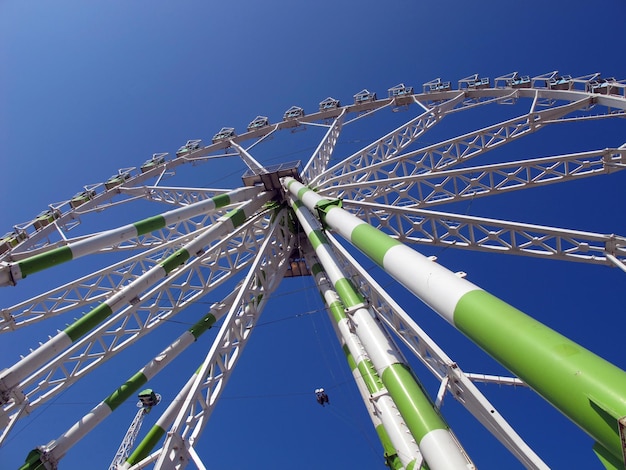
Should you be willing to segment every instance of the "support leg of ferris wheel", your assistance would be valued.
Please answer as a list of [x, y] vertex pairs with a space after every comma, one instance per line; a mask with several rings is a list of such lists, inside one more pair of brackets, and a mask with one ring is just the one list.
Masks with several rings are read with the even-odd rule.
[[6, 403], [10, 398], [10, 394], [25, 376], [33, 372], [46, 363], [58, 353], [71, 345], [111, 315], [117, 309], [127, 304], [135, 302], [140, 294], [149, 286], [160, 279], [167, 277], [169, 273], [186, 262], [191, 257], [202, 253], [207, 244], [215, 239], [225, 235], [231, 230], [242, 224], [249, 216], [259, 209], [262, 205], [271, 200], [272, 194], [264, 191], [240, 208], [232, 211], [219, 219], [210, 229], [186, 244], [167, 258], [156, 265], [78, 320], [12, 366], [0, 373], [0, 403]]
[[[361, 366], [378, 371], [382, 384], [392, 399], [410, 433], [415, 440], [429, 468], [436, 470], [468, 469], [473, 467], [466, 454], [451, 433], [447, 424], [424, 392], [423, 388], [403, 362], [402, 357], [396, 350], [395, 346], [383, 332], [363, 298], [340, 269], [317, 220], [301, 202], [292, 198], [292, 207], [330, 281], [335, 288], [350, 320], [351, 325], [371, 360], [370, 367], [365, 360]], [[386, 395], [385, 390], [378, 385], [374, 391]], [[420, 455], [413, 455], [411, 459], [417, 459]], [[387, 431], [391, 433], [393, 428], [389, 427]], [[362, 355], [356, 351], [357, 357]], [[399, 450], [407, 448], [403, 446]]]
[[528, 469], [537, 470], [548, 470], [549, 468], [525, 442], [474, 384], [472, 380], [517, 386], [526, 386], [519, 378], [512, 378], [465, 373], [419, 326], [369, 274], [328, 231], [326, 234], [336, 254], [343, 259], [343, 268], [348, 272], [351, 279], [366, 297], [381, 322], [404, 343], [407, 348], [441, 381], [440, 389], [435, 404], [440, 408], [446, 391], [458, 401]]
[[620, 369], [492, 295], [366, 223], [339, 207], [339, 202], [325, 199], [292, 178], [286, 178], [282, 181], [288, 191], [310, 210], [318, 211], [324, 222], [365, 254], [450, 323], [521, 379], [585, 431], [596, 441], [595, 450], [624, 465], [624, 432], [618, 431], [618, 424], [626, 415], [626, 372]]
[[[393, 470], [405, 468], [401, 461], [395, 448], [378, 414], [378, 410], [371, 397], [369, 390], [354, 359], [347, 348], [335, 323], [333, 323], [333, 327], [338, 338], [339, 339], [347, 361], [351, 369], [352, 374], [362, 399], [366, 406], [366, 409], [383, 447], [385, 462], [388, 467]], [[424, 466], [418, 467], [413, 468], [422, 470]]]
[[363, 330], [363, 325], [354, 323], [346, 313], [346, 308], [333, 288], [327, 275], [317, 258], [310, 253], [311, 249], [307, 246], [304, 252], [308, 265], [326, 305], [329, 316], [346, 355], [358, 387], [383, 446], [387, 463], [392, 469], [408, 468], [423, 469], [423, 457], [415, 440], [407, 431], [406, 425], [400, 417], [397, 409], [389, 392], [384, 385], [371, 360], [368, 356], [358, 336], [359, 327]]

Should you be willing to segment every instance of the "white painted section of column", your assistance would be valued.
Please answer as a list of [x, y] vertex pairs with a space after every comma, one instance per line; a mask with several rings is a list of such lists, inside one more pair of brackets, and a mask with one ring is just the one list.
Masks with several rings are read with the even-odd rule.
[[448, 430], [438, 429], [430, 432], [423, 437], [419, 443], [420, 448], [428, 465], [431, 470], [471, 469], [475, 469], [473, 465], [467, 461], [459, 451], [459, 448]]
[[456, 275], [446, 268], [404, 245], [398, 245], [389, 249], [383, 258], [383, 268], [397, 280], [450, 323], [454, 325], [454, 310], [460, 298], [469, 292], [481, 288]]
[[183, 351], [189, 346], [195, 342], [193, 334], [188, 331], [186, 331], [178, 337], [175, 341], [153, 359], [139, 371], [149, 380], [157, 374]]
[[138, 277], [127, 286], [104, 302], [108, 305], [113, 312], [114, 312], [122, 306], [126, 304], [130, 304], [140, 293], [145, 291], [157, 281], [167, 276], [164, 268], [158, 263], [145, 273]]
[[367, 223], [341, 208], [336, 206], [331, 208], [330, 208], [326, 215], [325, 220], [326, 223], [348, 240], [350, 241], [353, 230], [358, 226]]
[[[350, 319], [345, 318], [338, 322], [334, 322], [334, 318], [329, 311], [329, 316], [338, 337], [348, 348], [357, 367], [352, 371], [364, 401], [375, 425], [382, 424], [402, 463], [407, 466], [413, 461], [421, 459], [422, 455], [418, 446], [395, 405], [394, 401], [383, 386], [383, 390], [375, 396], [371, 395], [360, 374], [358, 366], [363, 361], [371, 361], [357, 334], [352, 332], [350, 326]], [[327, 307], [340, 300], [339, 296], [330, 286], [329, 279], [321, 272], [316, 277], [320, 288], [323, 292]], [[368, 402], [375, 408], [375, 413], [371, 413], [370, 407], [367, 403]]]
[[[92, 253], [98, 250], [130, 239], [137, 236], [136, 226], [131, 223], [115, 229], [108, 230], [79, 241], [70, 244], [73, 260]], [[179, 208], [168, 211], [156, 216], [163, 217], [165, 226], [189, 219], [193, 217], [208, 213], [215, 210], [215, 202], [210, 198]], [[244, 187], [225, 194], [229, 196], [231, 204], [248, 200], [258, 194], [260, 190], [258, 187]]]
[[357, 335], [362, 343], [377, 371], [381, 373], [388, 367], [394, 364], [405, 362], [397, 353], [395, 345], [391, 343], [389, 337], [383, 333], [379, 324], [372, 316], [371, 312], [365, 308], [359, 308], [352, 316]]
[[57, 439], [44, 448], [48, 451], [54, 460], [58, 462], [67, 452], [74, 445], [91, 431], [103, 420], [113, 412], [106, 403], [101, 402]]
[[0, 391], [9, 391], [16, 387], [25, 376], [31, 373], [50, 360], [71, 345], [72, 341], [67, 334], [62, 331], [43, 344], [9, 368], [0, 373]]
[[74, 242], [69, 245], [72, 255], [72, 259], [76, 259], [95, 252], [103, 248], [111, 246], [130, 239], [138, 235], [136, 228], [133, 224], [128, 224], [128, 225], [96, 234], [85, 239]]

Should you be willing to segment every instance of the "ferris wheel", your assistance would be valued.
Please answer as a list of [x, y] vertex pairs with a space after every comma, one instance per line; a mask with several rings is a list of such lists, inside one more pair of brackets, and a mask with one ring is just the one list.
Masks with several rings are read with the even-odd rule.
[[[130, 355], [141, 339], [210, 293], [222, 295], [202, 318], [132, 376], [123, 378], [98, 405], [59, 437], [32, 450], [22, 469], [55, 468], [79, 441], [209, 329], [218, 330], [209, 351], [152, 428], [119, 468], [205, 468], [196, 449], [203, 430], [262, 312], [285, 277], [309, 277], [321, 295], [390, 468], [474, 469], [474, 462], [462, 446], [462, 431], [450, 428], [440, 408], [445, 395], [453, 396], [527, 468], [549, 468], [476, 386], [476, 382], [529, 386], [597, 441], [598, 453], [617, 468], [623, 467], [626, 436], [626, 373], [469, 281], [464, 272], [453, 272], [419, 251], [422, 246], [459, 249], [608, 266], [626, 271], [626, 237], [466, 214], [458, 210], [458, 203], [613, 173], [626, 168], [626, 145], [514, 158], [508, 150], [552, 127], [623, 120], [626, 110], [626, 83], [596, 74], [576, 78], [554, 72], [530, 78], [516, 72], [491, 79], [472, 74], [454, 84], [438, 79], [425, 83], [421, 91], [402, 84], [390, 88], [384, 98], [364, 88], [349, 105], [329, 96], [313, 114], [292, 105], [277, 123], [258, 115], [243, 133], [225, 126], [207, 144], [189, 139], [173, 156], [158, 152], [140, 166], [123, 168], [104, 182], [86, 186], [71, 198], [51, 205], [32, 220], [16, 226], [0, 240], [0, 286], [18, 293], [27, 285], [23, 299], [1, 307], [0, 333], [15, 336], [44, 321], [51, 325], [49, 340], [0, 371], [0, 445], [18, 422], [119, 353]], [[362, 254], [509, 370], [511, 377], [467, 373], [419, 325], [358, 259]], [[262, 162], [263, 148], [277, 141], [302, 138], [304, 129], [315, 130], [313, 150], [302, 160]], [[230, 157], [246, 164], [238, 186], [217, 189], [204, 187], [200, 176]], [[441, 383], [436, 398], [428, 397], [405, 356], [412, 355]], [[63, 280], [64, 263], [82, 263], [83, 275]], [[53, 273], [34, 295], [29, 279]], [[65, 327], [58, 328], [71, 313], [83, 315]]]

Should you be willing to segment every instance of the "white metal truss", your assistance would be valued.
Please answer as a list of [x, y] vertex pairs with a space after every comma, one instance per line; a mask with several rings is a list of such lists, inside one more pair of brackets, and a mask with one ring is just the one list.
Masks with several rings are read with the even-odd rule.
[[326, 134], [309, 160], [302, 172], [302, 178], [307, 181], [315, 179], [322, 171], [326, 169], [334, 151], [337, 141], [342, 129], [344, 119], [346, 114], [345, 108], [340, 115], [332, 121]]
[[[92, 274], [82, 277], [62, 286], [2, 310], [2, 318], [0, 318], [0, 332], [13, 330], [34, 322], [72, 310], [85, 307], [103, 299], [138, 277], [144, 272], [168, 256], [184, 241], [193, 236], [197, 236], [206, 231], [208, 226], [192, 232], [183, 234], [159, 246], [125, 259]], [[209, 279], [220, 279], [227, 275], [227, 271], [239, 263], [248, 262], [254, 256], [256, 244], [262, 237], [268, 222], [262, 217], [254, 223], [248, 223], [238, 235], [232, 234], [232, 240], [227, 237], [224, 241], [229, 248], [224, 249], [222, 244], [215, 245], [201, 257], [202, 269], [212, 269]], [[223, 263], [228, 258], [238, 259], [238, 262]], [[190, 266], [180, 271], [177, 275], [182, 275]], [[246, 242], [239, 245], [242, 240]], [[224, 256], [224, 260], [219, 259]]]
[[367, 171], [373, 164], [391, 159], [399, 154], [402, 150], [422, 136], [427, 130], [439, 122], [448, 110], [452, 109], [462, 101], [463, 95], [459, 94], [434, 108], [430, 109], [354, 154], [343, 160], [338, 164], [323, 172], [309, 182], [314, 186], [320, 186], [344, 181], [343, 175], [349, 175], [359, 170]]
[[[403, 242], [616, 266], [626, 271], [626, 237], [429, 210], [424, 208], [616, 172], [626, 167], [626, 146], [557, 155], [468, 167], [468, 162], [551, 125], [626, 117], [626, 84], [595, 74], [574, 78], [554, 72], [530, 78], [516, 72], [498, 77], [493, 87], [489, 79], [473, 75], [459, 81], [457, 90], [441, 78], [425, 84], [423, 93], [414, 94], [412, 88], [395, 86], [383, 100], [368, 91], [355, 95], [355, 103], [343, 106], [333, 99], [313, 114], [293, 106], [277, 124], [259, 116], [241, 135], [233, 131], [205, 146], [192, 139], [172, 157], [157, 153], [140, 168], [132, 167], [118, 170], [119, 184], [113, 180], [84, 186], [82, 196], [49, 205], [52, 215], [42, 223], [36, 219], [13, 226], [18, 241], [0, 252], [0, 263], [14, 262], [93, 236], [70, 233], [88, 218], [116, 208], [132, 212], [136, 202], [151, 201], [166, 207], [191, 205], [230, 190], [168, 185], [181, 165], [209, 164], [213, 159], [239, 157], [251, 167], [264, 170], [249, 152], [257, 145], [264, 145], [275, 132], [308, 126], [326, 130], [299, 177], [323, 197], [342, 200], [345, 208]], [[128, 351], [140, 338], [220, 286], [234, 286], [247, 273], [234, 302], [220, 306], [227, 315], [195, 381], [191, 382], [163, 445], [133, 469], [158, 460], [156, 468], [182, 468], [191, 461], [198, 469], [205, 468], [195, 449], [202, 432], [265, 304], [285, 273], [296, 242], [289, 211], [276, 209], [284, 200], [278, 194], [275, 206], [270, 206], [157, 283], [146, 288], [138, 302], [124, 307], [5, 394], [0, 412], [0, 445], [16, 422], [121, 351]], [[107, 266], [9, 306], [0, 305], [0, 333], [7, 333], [106, 300], [192, 239], [203, 235], [232, 205], [99, 250]], [[381, 320], [441, 383], [436, 402], [440, 406], [447, 391], [453, 395], [528, 468], [546, 468], [540, 460], [473, 384], [477, 382], [523, 385], [519, 379], [464, 372], [330, 236], [353, 279]], [[449, 115], [515, 103], [529, 103], [517, 116], [434, 143], [423, 142], [424, 134]], [[390, 132], [342, 155], [342, 131], [386, 110], [403, 111], [414, 107], [419, 110]]]
[[247, 342], [270, 295], [280, 282], [288, 266], [289, 255], [295, 247], [295, 237], [289, 230], [286, 219], [288, 211], [283, 211], [264, 242], [242, 286], [222, 324], [217, 336], [204, 361], [163, 444], [155, 469], [184, 469], [189, 459], [194, 460], [193, 449], [241, 353]]
[[476, 250], [582, 262], [594, 264], [612, 265], [616, 262], [608, 257], [613, 256], [622, 264], [626, 263], [626, 237], [612, 234], [601, 234], [499, 220], [479, 217], [377, 204], [347, 201], [345, 207], [353, 210], [355, 214], [375, 227], [383, 229], [396, 238], [405, 242]]
[[[343, 166], [341, 174], [321, 181], [332, 186], [372, 180], [412, 176], [417, 174], [449, 168], [522, 137], [539, 129], [544, 126], [546, 121], [551, 122], [563, 116], [586, 107], [591, 103], [591, 99], [586, 97], [578, 101], [542, 111], [536, 112], [532, 110], [527, 114], [451, 139], [406, 154], [377, 156], [368, 160], [363, 165]], [[332, 167], [327, 173], [333, 173]]]
[[524, 160], [513, 162], [439, 171], [431, 171], [419, 174], [399, 176], [342, 184], [339, 191], [335, 188], [319, 190], [320, 194], [363, 202], [374, 202], [394, 206], [419, 208], [490, 195], [507, 191], [519, 190], [542, 185], [559, 183], [585, 177], [609, 174], [626, 168], [626, 148], [614, 148], [579, 153]]
[[230, 190], [223, 189], [193, 188], [154, 186], [130, 187], [126, 185], [119, 188], [120, 194], [131, 196], [140, 196], [145, 199], [177, 206], [187, 205], [213, 197], [220, 194], [224, 194]]
[[[0, 419], [13, 415], [25, 404], [28, 413], [47, 401], [102, 363], [128, 347], [149, 332], [247, 267], [255, 260], [260, 244], [264, 242], [269, 221], [269, 214], [260, 214], [238, 230], [221, 240], [208, 251], [145, 292], [140, 302], [126, 307], [65, 351], [58, 355], [43, 367], [23, 380], [12, 394], [13, 400], [6, 403], [0, 415]], [[83, 300], [82, 304], [94, 303], [92, 298], [88, 303]]]

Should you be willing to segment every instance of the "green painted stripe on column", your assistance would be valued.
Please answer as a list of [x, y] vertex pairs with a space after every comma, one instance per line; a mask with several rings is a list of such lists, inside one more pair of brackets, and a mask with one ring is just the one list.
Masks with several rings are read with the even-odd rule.
[[335, 301], [328, 307], [336, 323], [338, 323], [342, 320], [346, 318], [346, 316], [344, 306], [342, 302], [340, 301]]
[[367, 359], [359, 362], [357, 366], [360, 374], [366, 385], [370, 394], [373, 394], [379, 392], [385, 388], [382, 382], [376, 372], [376, 370], [371, 360]]
[[137, 372], [103, 401], [113, 411], [127, 399], [141, 388], [141, 386], [147, 382], [147, 379], [142, 372]]
[[345, 307], [349, 308], [359, 304], [364, 303], [364, 299], [357, 290], [349, 279], [343, 278], [337, 281], [334, 286], [335, 289], [342, 301]]
[[151, 428], [143, 439], [136, 448], [126, 460], [131, 466], [139, 462], [149, 455], [151, 451], [165, 434], [165, 430], [159, 426], [156, 425]]
[[[417, 460], [413, 460], [406, 466], [406, 470], [416, 470], [418, 469], [417, 464]], [[419, 470], [430, 470], [424, 461], [423, 463], [419, 468]]]
[[324, 214], [324, 216], [328, 213], [330, 209], [337, 207], [342, 208], [342, 199], [328, 199], [322, 198], [315, 203], [315, 208], [319, 211]]
[[397, 454], [397, 452], [390, 439], [387, 432], [382, 424], [375, 427], [376, 431], [381, 442], [383, 447], [385, 460], [387, 466], [392, 469], [397, 470], [403, 469], [404, 467], [402, 463]]
[[102, 303], [89, 312], [81, 318], [76, 321], [65, 329], [64, 332], [74, 342], [84, 335], [104, 320], [113, 313], [112, 309], [106, 303]]
[[165, 270], [166, 274], [168, 274], [177, 267], [183, 264], [190, 258], [190, 254], [183, 247], [168, 257], [163, 261], [159, 263], [161, 267]]
[[236, 228], [242, 225], [245, 221], [247, 217], [243, 209], [237, 209], [236, 210], [230, 211], [225, 217], [231, 220], [232, 224], [233, 224], [233, 228]]
[[342, 347], [344, 354], [349, 365], [351, 371], [355, 371], [354, 370], [357, 366], [354, 358], [351, 353], [347, 344], [344, 344]]
[[383, 371], [382, 380], [393, 399], [407, 425], [413, 434], [419, 445], [422, 438], [431, 431], [438, 429], [449, 429], [439, 414], [435, 411], [434, 406], [422, 388], [418, 385], [409, 371], [401, 364], [397, 363], [388, 367]]
[[296, 199], [294, 200], [293, 200], [291, 205], [295, 212], [305, 205], [300, 200]]
[[19, 470], [47, 470], [48, 467], [42, 462], [42, 458], [43, 452], [39, 449], [33, 449], [28, 454], [23, 465], [19, 467]]
[[305, 186], [299, 190], [297, 194], [297, 198], [301, 200], [303, 196], [306, 192], [311, 191], [308, 187]]
[[165, 227], [166, 223], [165, 219], [162, 215], [158, 215], [148, 218], [144, 219], [133, 224], [137, 231], [137, 235], [143, 235], [159, 229]]
[[21, 273], [23, 279], [28, 275], [68, 261], [72, 260], [73, 256], [70, 247], [60, 247], [49, 251], [30, 257], [18, 262], [17, 264]]
[[212, 314], [208, 314], [205, 316], [188, 330], [194, 337], [197, 340], [199, 336], [209, 329], [214, 325], [216, 321], [216, 317]]
[[597, 442], [593, 445], [592, 449], [606, 470], [624, 470], [624, 460], [618, 459], [613, 455], [605, 448]]
[[308, 238], [314, 250], [318, 247], [323, 244], [328, 244], [328, 240], [322, 230], [314, 230], [308, 234]]
[[310, 269], [314, 277], [316, 277], [319, 273], [323, 272], [323, 268], [321, 264], [319, 263], [315, 263]]
[[621, 448], [616, 419], [626, 415], [626, 373], [603, 359], [485, 291], [475, 290], [464, 295], [457, 304], [454, 314], [455, 326], [552, 404], [586, 431], [615, 456], [621, 458]]
[[216, 208], [219, 208], [224, 207], [230, 204], [230, 196], [227, 194], [221, 194], [223, 195], [218, 195], [212, 198]]
[[383, 266], [384, 257], [388, 250], [397, 245], [402, 245], [402, 243], [392, 238], [386, 234], [366, 223], [364, 223], [355, 227], [350, 235], [350, 239], [354, 245], [375, 261], [379, 266]]

